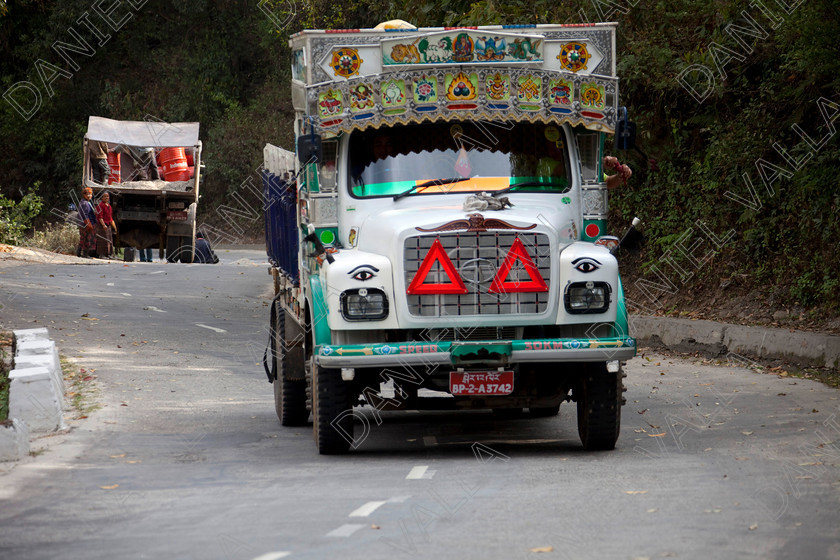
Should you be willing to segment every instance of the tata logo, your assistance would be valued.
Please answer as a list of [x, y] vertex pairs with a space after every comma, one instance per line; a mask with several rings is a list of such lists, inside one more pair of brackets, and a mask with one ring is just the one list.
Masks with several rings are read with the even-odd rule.
[[483, 283], [490, 282], [496, 276], [496, 268], [493, 262], [489, 260], [481, 258], [474, 258], [463, 262], [459, 269], [460, 275], [464, 282], [477, 285]]

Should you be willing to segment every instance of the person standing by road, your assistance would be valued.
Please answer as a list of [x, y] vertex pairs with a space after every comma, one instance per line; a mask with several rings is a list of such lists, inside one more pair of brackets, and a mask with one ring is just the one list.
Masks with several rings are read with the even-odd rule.
[[110, 196], [108, 192], [102, 194], [99, 204], [96, 206], [96, 218], [97, 222], [96, 233], [96, 252], [98, 257], [110, 257], [113, 253], [113, 239], [112, 235], [117, 232], [117, 228], [113, 218], [113, 212], [110, 203]]
[[91, 188], [85, 187], [82, 191], [82, 200], [80, 200], [78, 208], [79, 216], [79, 235], [80, 233], [79, 247], [77, 252], [80, 257], [89, 258], [95, 256], [96, 248], [96, 239], [94, 231], [94, 225], [96, 222], [96, 213], [91, 201], [93, 194]]

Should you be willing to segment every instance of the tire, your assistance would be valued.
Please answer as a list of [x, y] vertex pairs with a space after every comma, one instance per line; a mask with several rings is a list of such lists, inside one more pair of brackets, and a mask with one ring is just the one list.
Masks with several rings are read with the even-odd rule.
[[180, 239], [178, 236], [166, 236], [166, 252], [165, 257], [168, 262], [171, 263], [177, 262]]
[[353, 440], [353, 418], [348, 383], [342, 380], [339, 370], [323, 368], [315, 364], [314, 358], [310, 358], [309, 367], [313, 382], [313, 429], [316, 446], [320, 454], [327, 455], [347, 453]]
[[[285, 332], [286, 312], [279, 304], [275, 302], [275, 320], [272, 327], [274, 335], [272, 352], [274, 356], [274, 367], [275, 377], [273, 382], [274, 390], [275, 410], [282, 426], [301, 426], [307, 424], [309, 416], [306, 404], [306, 379], [296, 380], [288, 379], [287, 373], [292, 361], [304, 361], [304, 352], [302, 346], [289, 346], [286, 342]], [[302, 362], [299, 366], [303, 368]]]
[[179, 253], [180, 262], [184, 264], [190, 264], [194, 262], [194, 257], [193, 246], [190, 237], [182, 236], [180, 239], [180, 245], [178, 255]]
[[608, 372], [605, 363], [584, 363], [584, 369], [577, 387], [577, 415], [579, 436], [586, 451], [614, 449], [620, 430], [622, 395], [621, 368], [616, 372]]
[[529, 408], [529, 413], [531, 417], [538, 418], [558, 416], [559, 412], [560, 405], [558, 404], [550, 407], [533, 407]]

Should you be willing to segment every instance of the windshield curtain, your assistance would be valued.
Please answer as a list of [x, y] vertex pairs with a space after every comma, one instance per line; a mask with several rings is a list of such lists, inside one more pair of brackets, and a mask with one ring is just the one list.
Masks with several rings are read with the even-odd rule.
[[[565, 192], [569, 184], [569, 164], [567, 142], [560, 126], [535, 123], [450, 122], [446, 123], [418, 124], [354, 132], [349, 137], [349, 170], [351, 195], [358, 197], [394, 196], [429, 181], [441, 180], [443, 184], [419, 189], [417, 194], [439, 194], [449, 192], [493, 191], [521, 185], [516, 191], [547, 192]], [[460, 178], [469, 178], [463, 181], [451, 182]]]

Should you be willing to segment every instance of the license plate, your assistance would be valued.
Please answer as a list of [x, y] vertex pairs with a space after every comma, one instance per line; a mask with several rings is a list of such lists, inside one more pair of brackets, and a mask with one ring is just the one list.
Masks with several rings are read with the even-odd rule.
[[174, 211], [170, 210], [168, 213], [168, 220], [187, 220], [188, 215], [187, 211]]
[[507, 395], [513, 392], [514, 371], [477, 371], [475, 372], [450, 372], [450, 392], [454, 395]]

